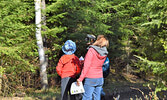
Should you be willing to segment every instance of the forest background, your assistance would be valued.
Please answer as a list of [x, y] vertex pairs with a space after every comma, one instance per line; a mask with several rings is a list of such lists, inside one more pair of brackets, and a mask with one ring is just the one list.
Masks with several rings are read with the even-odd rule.
[[[87, 34], [92, 34], [96, 36], [100, 34], [106, 35], [110, 41], [110, 45], [108, 49], [109, 53], [108, 57], [109, 57], [111, 66], [115, 73], [122, 73], [126, 68], [126, 72], [140, 76], [140, 78], [145, 78], [148, 76], [153, 76], [153, 80], [149, 82], [156, 87], [155, 90], [158, 91], [167, 90], [167, 0], [42, 0], [47, 6], [42, 10], [42, 14], [46, 19], [42, 21], [42, 36], [45, 53], [48, 64], [47, 67], [47, 72], [48, 88], [60, 86], [60, 78], [57, 74], [55, 68], [59, 58], [63, 55], [61, 48], [66, 40], [70, 39], [76, 42], [77, 50], [75, 54], [79, 57], [85, 55], [87, 46], [85, 39]], [[2, 96], [12, 95], [18, 91], [26, 92], [30, 89], [36, 90], [42, 88], [40, 74], [40, 65], [37, 42], [36, 43], [35, 7], [34, 0], [0, 0], [0, 65], [0, 92]]]

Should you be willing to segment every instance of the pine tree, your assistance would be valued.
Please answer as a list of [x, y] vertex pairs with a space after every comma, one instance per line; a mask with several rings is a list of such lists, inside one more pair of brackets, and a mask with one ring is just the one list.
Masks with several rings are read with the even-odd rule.
[[[34, 9], [33, 0], [27, 2], [26, 0], [1, 0], [0, 3], [0, 22], [1, 20], [0, 27], [0, 42], [1, 40], [0, 47], [0, 57], [2, 70], [1, 71], [4, 69], [3, 74], [6, 78], [4, 80], [9, 87], [3, 89], [7, 89], [8, 93], [16, 92], [13, 89], [17, 90], [17, 86], [21, 85], [25, 85], [29, 86], [30, 84], [30, 80], [27, 80], [26, 84], [24, 81], [20, 80], [21, 79], [25, 80], [26, 78], [31, 77], [37, 68], [36, 65], [37, 61], [36, 59], [38, 54], [37, 51], [34, 34], [35, 32], [35, 26], [32, 22], [34, 19]], [[14, 81], [11, 80], [16, 80]]]
[[141, 9], [139, 9], [142, 13], [139, 17], [143, 19], [144, 19], [141, 23], [140, 21], [138, 28], [142, 29], [141, 30], [139, 35], [139, 33], [137, 34], [141, 37], [138, 37], [139, 50], [141, 53], [143, 58], [139, 57], [143, 63], [147, 63], [146, 64], [145, 66], [144, 64], [140, 65], [141, 70], [142, 69], [144, 69], [144, 71], [149, 71], [151, 68], [151, 72], [157, 77], [156, 83], [157, 83], [156, 91], [167, 90], [166, 86], [167, 78], [166, 80], [167, 73], [166, 75], [167, 70], [166, 63], [167, 57], [166, 50], [167, 44], [166, 40], [167, 34], [166, 35], [167, 16], [166, 12], [167, 8], [167, 1], [163, 0], [154, 0], [147, 2], [147, 0], [141, 0], [143, 1], [139, 1], [138, 6]]

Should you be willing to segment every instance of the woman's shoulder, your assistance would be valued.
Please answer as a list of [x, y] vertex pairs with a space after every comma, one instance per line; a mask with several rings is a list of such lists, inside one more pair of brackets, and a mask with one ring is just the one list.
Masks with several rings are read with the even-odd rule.
[[96, 50], [92, 47], [91, 47], [87, 50], [90, 51], [94, 51]]
[[88, 52], [94, 53], [97, 52], [93, 47], [90, 47], [88, 50]]

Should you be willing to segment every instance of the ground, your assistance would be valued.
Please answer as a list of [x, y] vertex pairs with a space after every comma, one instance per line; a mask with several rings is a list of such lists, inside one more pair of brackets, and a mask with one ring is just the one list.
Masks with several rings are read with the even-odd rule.
[[[150, 92], [154, 90], [151, 87], [149, 90], [149, 88], [142, 85], [147, 83], [147, 81], [140, 78], [139, 77], [125, 72], [120, 74], [112, 73], [105, 79], [105, 82], [103, 87], [104, 91], [107, 94], [101, 99], [104, 100], [136, 100], [136, 99], [140, 100], [144, 100], [144, 97], [148, 97], [150, 96], [147, 94], [152, 93]], [[49, 90], [48, 92], [42, 92], [38, 90], [35, 90], [34, 94], [31, 94], [31, 96], [21, 97], [0, 97], [0, 100], [60, 100], [60, 87], [57, 87], [57, 88]], [[154, 95], [149, 95], [151, 96], [153, 96]], [[164, 100], [166, 99], [161, 99]]]

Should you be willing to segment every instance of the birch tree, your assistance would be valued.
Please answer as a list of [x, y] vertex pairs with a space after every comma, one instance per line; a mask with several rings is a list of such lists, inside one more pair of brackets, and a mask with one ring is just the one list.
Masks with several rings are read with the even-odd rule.
[[[42, 15], [42, 25], [45, 26], [46, 26], [46, 10], [45, 12], [46, 8], [46, 4], [45, 0], [42, 0], [42, 5], [41, 3], [42, 7], [43, 8], [41, 8], [43, 12]], [[44, 51], [47, 51], [47, 35], [45, 34], [43, 38], [43, 42], [44, 44], [43, 43], [44, 49]], [[49, 55], [45, 54], [45, 60], [46, 58], [45, 62], [47, 68], [48, 66], [48, 56]], [[42, 32], [46, 32], [46, 28], [45, 30], [43, 27]]]
[[41, 0], [35, 0], [35, 17], [36, 31], [36, 36], [38, 49], [40, 64], [40, 75], [42, 87], [42, 89], [46, 90], [46, 89], [48, 85], [47, 75], [46, 70], [47, 63], [46, 62], [45, 54], [43, 44], [41, 32]]

